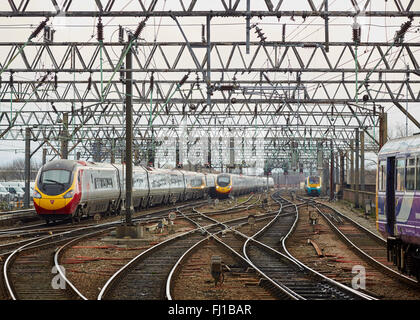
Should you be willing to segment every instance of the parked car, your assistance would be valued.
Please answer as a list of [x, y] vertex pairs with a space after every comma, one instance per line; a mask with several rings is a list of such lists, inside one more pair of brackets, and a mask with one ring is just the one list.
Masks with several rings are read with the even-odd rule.
[[0, 183], [0, 198], [5, 198], [9, 196], [10, 196], [10, 194], [6, 188], [2, 185]]
[[[9, 181], [1, 183], [7, 188], [8, 187], [18, 188], [21, 190], [15, 190], [20, 197], [19, 193], [23, 191], [23, 194], [25, 193], [25, 182], [21, 181]], [[30, 197], [33, 197], [33, 186], [31, 186], [30, 189]], [[17, 194], [13, 191], [11, 191], [12, 194]], [[21, 196], [23, 197], [25, 195]]]
[[15, 196], [20, 197], [18, 198], [23, 198], [25, 193], [23, 189], [17, 186], [15, 187], [11, 186], [7, 186], [6, 188], [8, 192]]

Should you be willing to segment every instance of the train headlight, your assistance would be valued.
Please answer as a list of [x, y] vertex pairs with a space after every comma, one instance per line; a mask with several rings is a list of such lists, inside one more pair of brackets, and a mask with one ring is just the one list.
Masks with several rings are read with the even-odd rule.
[[69, 191], [62, 197], [67, 198], [72, 198], [74, 195], [74, 191], [73, 189]]
[[40, 193], [38, 191], [34, 190], [33, 197], [33, 198], [40, 199], [42, 197]]

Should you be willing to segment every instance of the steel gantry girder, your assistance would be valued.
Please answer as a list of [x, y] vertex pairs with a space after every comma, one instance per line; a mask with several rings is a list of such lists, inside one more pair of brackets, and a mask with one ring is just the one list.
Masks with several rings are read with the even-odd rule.
[[368, 10], [371, 2], [370, 0], [356, 1], [348, 0], [342, 1], [352, 10], [342, 11], [326, 10], [325, 1], [313, 0], [301, 1], [298, 8], [290, 8], [290, 3], [297, 7], [295, 2], [288, 0], [267, 0], [253, 1], [251, 10], [246, 9], [246, 0], [238, 0], [232, 1], [222, 0], [209, 2], [202, 0], [188, 0], [173, 1], [166, 5], [164, 10], [159, 10], [157, 6], [159, 1], [153, 0], [146, 5], [146, 1], [132, 1], [127, 5], [126, 3], [120, 4], [114, 0], [94, 0], [88, 11], [81, 10], [80, 1], [66, 0], [60, 3], [56, 0], [43, 1], [42, 7], [36, 6], [36, 0], [10, 0], [1, 6], [0, 16], [15, 17], [53, 17], [60, 14], [70, 17], [94, 17], [99, 15], [111, 17], [168, 16], [200, 16], [204, 15], [241, 17], [252, 16], [290, 16], [323, 17], [327, 15], [333, 17], [337, 16], [350, 17], [362, 12], [367, 16], [379, 17], [404, 16], [408, 14], [419, 15], [419, 11], [415, 11], [414, 0], [398, 0], [390, 3], [387, 11], [376, 11]]
[[[123, 65], [126, 49], [132, 43], [105, 41], [69, 42], [63, 39], [59, 42], [30, 39], [25, 42], [0, 41], [0, 52], [5, 55], [0, 61], [0, 138], [4, 140], [24, 140], [24, 128], [31, 127], [31, 138], [39, 143], [37, 150], [48, 144], [50, 154], [60, 154], [60, 146], [66, 141], [70, 150], [97, 160], [100, 149], [115, 151], [124, 147], [120, 142], [125, 138], [125, 82], [115, 74], [133, 72], [134, 144], [141, 152], [153, 145], [161, 149], [156, 152], [176, 151], [176, 138], [189, 153], [198, 142], [210, 138], [212, 144], [226, 138], [250, 140], [242, 144], [244, 149], [255, 151], [256, 139], [260, 139], [261, 159], [288, 158], [293, 149], [303, 157], [315, 157], [307, 151], [312, 142], [333, 142], [329, 147], [337, 151], [346, 149], [354, 138], [356, 128], [368, 133], [366, 146], [367, 150], [378, 150], [379, 119], [385, 104], [415, 103], [420, 100], [420, 87], [418, 53], [420, 46], [416, 40], [381, 42], [329, 41], [329, 18], [354, 17], [417, 18], [420, 14], [413, 0], [391, 1], [385, 11], [371, 11], [371, 1], [347, 1], [348, 10], [339, 10], [324, 0], [307, 0], [297, 4], [287, 0], [269, 0], [253, 1], [251, 8], [246, 0], [226, 1], [179, 0], [163, 5], [158, 1], [132, 1], [125, 6], [112, 0], [95, 0], [89, 8], [76, 1], [44, 1], [42, 11], [34, 0], [10, 1], [0, 4], [0, 17], [63, 17], [108, 18], [117, 17], [122, 19], [160, 17], [178, 22], [178, 18], [206, 18], [201, 42], [189, 41], [190, 35], [183, 32], [182, 23], [178, 25], [185, 41], [149, 41], [141, 39], [132, 44], [133, 67], [128, 70]], [[325, 20], [325, 41], [288, 41], [278, 33], [260, 41], [218, 41], [214, 33], [210, 33], [211, 19], [215, 18], [242, 17], [249, 23], [251, 18], [290, 17], [312, 18]], [[225, 151], [229, 149], [225, 142], [219, 149]], [[250, 25], [246, 32], [249, 40]]]
[[[420, 100], [420, 88], [418, 52], [420, 48], [419, 42], [396, 45], [392, 57], [385, 54], [391, 43], [360, 43], [366, 53], [358, 56], [358, 77], [365, 80], [356, 97], [356, 86], [354, 70], [355, 52], [352, 43], [329, 43], [329, 55], [320, 43], [281, 43], [277, 42], [251, 43], [252, 55], [245, 55], [245, 43], [214, 43], [210, 45], [211, 65], [208, 69], [212, 76], [213, 101], [222, 102], [227, 95], [217, 91], [218, 87], [228, 83], [236, 85], [230, 96], [258, 103], [267, 98], [277, 102], [335, 103], [356, 102], [366, 95], [368, 99], [380, 102], [415, 102]], [[117, 43], [104, 43], [100, 45], [92, 43], [29, 43], [2, 74], [10, 78], [4, 82], [0, 92], [0, 102], [17, 102], [23, 100], [30, 102], [95, 103], [100, 99], [113, 102], [121, 101], [124, 91], [122, 82], [111, 78], [117, 67], [111, 49], [121, 51], [125, 44]], [[155, 103], [164, 103], [185, 73], [195, 73], [195, 80], [187, 81], [191, 88], [176, 91], [172, 99], [176, 103], [187, 98], [194, 103], [206, 103], [205, 98], [196, 87], [207, 83], [200, 73], [206, 69], [209, 60], [203, 43], [191, 43], [192, 54], [186, 48], [185, 43], [141, 43], [141, 52], [133, 51], [134, 93], [133, 102], [138, 103], [147, 103], [150, 93], [149, 78], [152, 72], [165, 74], [168, 80], [156, 79]], [[24, 44], [0, 43], [0, 49], [8, 52], [6, 59], [0, 65], [1, 69]], [[267, 80], [258, 82], [261, 72], [268, 77], [271, 92], [267, 93]], [[199, 68], [190, 63], [193, 57], [198, 57], [200, 64]], [[300, 90], [285, 89], [284, 83], [298, 87]], [[108, 84], [104, 92], [100, 89], [104, 82]], [[258, 84], [265, 86], [265, 90], [258, 90]], [[406, 63], [399, 58], [403, 55], [407, 57]], [[126, 72], [126, 68], [122, 67], [117, 71]], [[24, 76], [34, 80], [20, 80]], [[45, 61], [50, 61], [50, 67], [46, 66]], [[414, 75], [406, 80], [407, 75]], [[298, 90], [299, 97], [294, 96]]]

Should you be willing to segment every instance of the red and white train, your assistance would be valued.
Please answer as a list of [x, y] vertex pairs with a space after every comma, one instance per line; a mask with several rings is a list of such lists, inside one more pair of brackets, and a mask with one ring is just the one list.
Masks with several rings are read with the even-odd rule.
[[[78, 220], [83, 217], [106, 213], [113, 214], [120, 214], [125, 198], [125, 166], [120, 164], [93, 163], [93, 162], [70, 160], [55, 160], [46, 164], [39, 170], [36, 180], [33, 199], [35, 208], [38, 214], [48, 221], [54, 221], [70, 218]], [[165, 204], [203, 198], [217, 195], [216, 184], [217, 174], [191, 172], [176, 169], [172, 170], [133, 166], [133, 177], [132, 203], [135, 210], [161, 204]], [[252, 177], [254, 182], [247, 178], [248, 183], [245, 192], [257, 191], [263, 184], [260, 177]], [[235, 194], [240, 190], [238, 185]]]

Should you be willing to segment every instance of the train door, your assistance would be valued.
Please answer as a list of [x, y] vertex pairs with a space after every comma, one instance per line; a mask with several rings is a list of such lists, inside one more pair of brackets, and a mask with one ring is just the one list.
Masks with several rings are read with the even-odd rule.
[[394, 227], [396, 219], [395, 214], [395, 176], [396, 170], [395, 166], [396, 160], [395, 162], [395, 157], [388, 157], [387, 160], [386, 191], [385, 212], [386, 213], [388, 234], [394, 236]]

